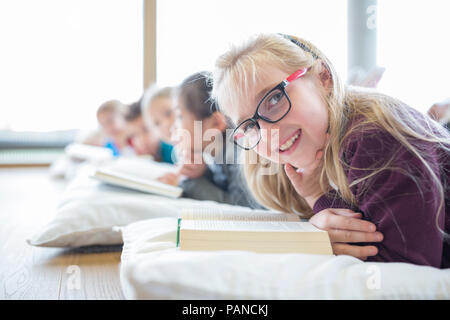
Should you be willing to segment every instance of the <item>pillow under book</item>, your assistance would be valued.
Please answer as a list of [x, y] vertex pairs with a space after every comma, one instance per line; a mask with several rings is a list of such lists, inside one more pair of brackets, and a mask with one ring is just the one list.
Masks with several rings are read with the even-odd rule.
[[178, 235], [177, 244], [181, 250], [199, 250], [203, 251], [226, 250], [243, 250], [261, 253], [305, 253], [331, 255], [332, 249], [328, 233], [317, 228], [308, 222], [301, 222], [300, 218], [293, 214], [271, 213], [264, 211], [254, 211], [250, 213], [206, 211], [196, 212], [190, 210], [184, 212], [178, 222]]
[[450, 299], [450, 269], [440, 269], [403, 263], [382, 263], [364, 262], [356, 258], [344, 255], [335, 256], [329, 255], [256, 253], [245, 251], [184, 251], [176, 248], [177, 228], [177, 218], [160, 218], [136, 222], [120, 229], [123, 235], [124, 243], [120, 267], [120, 274], [122, 290], [127, 299], [293, 299]]

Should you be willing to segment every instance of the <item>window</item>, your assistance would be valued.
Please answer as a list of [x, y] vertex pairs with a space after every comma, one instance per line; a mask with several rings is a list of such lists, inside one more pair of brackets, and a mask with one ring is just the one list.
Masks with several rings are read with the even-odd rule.
[[157, 2], [157, 59], [158, 63], [157, 76], [157, 82], [161, 85], [175, 85], [191, 74], [203, 70], [213, 70], [215, 59], [228, 48], [228, 44], [254, 33], [265, 32], [277, 32], [297, 35], [311, 41], [327, 55], [336, 67], [342, 78], [346, 80], [347, 23], [346, 19], [347, 13], [346, 0], [293, 1], [287, 0], [272, 1], [267, 0], [251, 1], [233, 0], [221, 1], [199, 0], [184, 1], [180, 0], [166, 0]]
[[385, 67], [386, 71], [379, 85], [379, 90], [396, 97], [415, 108], [424, 112], [434, 103], [450, 97], [450, 88], [448, 78], [450, 71], [450, 44], [448, 40], [450, 29], [450, 20], [448, 16], [450, 12], [450, 2], [446, 0], [433, 0], [429, 1], [417, 0], [399, 0], [395, 1], [379, 0], [377, 16], [378, 46], [377, 55], [378, 65]]
[[[95, 111], [102, 102], [111, 99], [119, 99], [126, 103], [134, 101], [142, 94], [143, 72], [143, 0], [137, 0], [39, 0], [6, 0], [0, 2], [0, 41], [2, 48], [0, 55], [0, 129], [43, 131], [70, 129], [90, 129], [96, 126]], [[297, 0], [261, 1], [159, 0], [157, 4], [157, 79], [158, 85], [177, 85], [188, 75], [203, 70], [212, 70], [216, 58], [227, 49], [230, 43], [258, 32], [279, 32], [298, 35], [316, 44], [333, 62], [342, 79], [347, 79], [347, 0]], [[450, 43], [446, 39], [450, 26], [450, 21], [447, 17], [450, 7], [448, 0], [379, 0], [377, 11], [377, 64], [387, 69], [378, 87], [382, 91], [399, 98], [414, 107], [424, 111], [432, 104], [450, 96], [447, 77], [450, 71]]]
[[0, 85], [1, 91], [0, 114], [0, 129], [43, 131], [78, 128], [95, 128], [96, 124], [95, 111], [102, 102], [111, 99], [117, 99], [127, 102], [137, 100], [142, 92], [143, 64], [142, 1], [136, 0], [63, 0], [7, 0], [0, 2], [0, 42], [2, 46], [0, 57]]

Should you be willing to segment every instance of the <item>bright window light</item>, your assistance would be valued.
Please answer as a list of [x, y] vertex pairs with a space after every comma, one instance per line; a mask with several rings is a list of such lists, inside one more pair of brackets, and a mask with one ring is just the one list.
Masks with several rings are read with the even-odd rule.
[[157, 3], [157, 59], [158, 63], [157, 76], [157, 82], [161, 85], [176, 85], [191, 74], [200, 71], [213, 69], [216, 58], [228, 48], [230, 43], [237, 41], [255, 33], [266, 32], [276, 32], [297, 35], [310, 41], [323, 51], [333, 63], [343, 79], [346, 79], [347, 49], [347, 0], [320, 0], [316, 1], [304, 0], [281, 0], [277, 1], [269, 0], [248, 1], [236, 0], [219, 1], [203, 0], [164, 0]]
[[431, 0], [427, 1], [421, 0], [379, 0], [377, 16], [378, 46], [377, 55], [378, 65], [385, 67], [386, 71], [379, 85], [379, 90], [396, 97], [419, 110], [425, 112], [434, 103], [441, 101], [450, 96], [449, 76], [450, 72], [450, 42], [448, 41], [450, 29], [450, 20], [448, 16], [450, 9], [450, 0]]
[[142, 90], [143, 68], [143, 18], [142, 1], [116, 0], [1, 0], [0, 5], [0, 42], [2, 47], [0, 54], [0, 129], [43, 131], [75, 128], [80, 129], [94, 128], [96, 124], [95, 110], [103, 102], [110, 99], [118, 99], [128, 103], [138, 99]]

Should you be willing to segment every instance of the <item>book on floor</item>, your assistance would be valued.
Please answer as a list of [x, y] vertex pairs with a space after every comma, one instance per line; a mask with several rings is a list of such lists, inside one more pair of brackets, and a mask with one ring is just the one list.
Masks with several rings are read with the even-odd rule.
[[179, 187], [166, 184], [155, 180], [159, 177], [168, 172], [175, 172], [176, 169], [174, 165], [159, 163], [149, 159], [131, 158], [120, 158], [106, 165], [103, 165], [97, 168], [92, 175], [92, 177], [105, 183], [129, 189], [137, 190], [137, 191], [177, 198], [181, 196], [183, 190]]
[[303, 253], [329, 255], [333, 254], [329, 237], [327, 232], [317, 228], [307, 221], [302, 221], [297, 215], [267, 211], [238, 211], [230, 209], [218, 211], [198, 210], [183, 211], [178, 222], [177, 244], [181, 250], [207, 251], [226, 250], [242, 250], [263, 253]]

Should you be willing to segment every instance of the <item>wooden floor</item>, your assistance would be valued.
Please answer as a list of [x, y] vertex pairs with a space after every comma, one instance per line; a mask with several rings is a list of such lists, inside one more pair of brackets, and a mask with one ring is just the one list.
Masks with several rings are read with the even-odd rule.
[[41, 226], [50, 221], [55, 212], [56, 205], [61, 196], [66, 184], [64, 181], [50, 179], [46, 167], [32, 168], [0, 168], [0, 299], [123, 299], [119, 279], [120, 247], [93, 247], [73, 250], [69, 249], [32, 247], [24, 241]]

